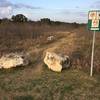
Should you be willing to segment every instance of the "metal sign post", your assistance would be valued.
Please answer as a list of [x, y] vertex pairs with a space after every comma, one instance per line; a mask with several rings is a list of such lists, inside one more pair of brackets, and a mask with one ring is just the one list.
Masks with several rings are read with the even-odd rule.
[[94, 58], [94, 51], [95, 39], [96, 31], [100, 31], [100, 10], [92, 10], [94, 11], [89, 11], [88, 18], [88, 26], [89, 30], [94, 31], [93, 36], [93, 40], [92, 49], [91, 62], [90, 76], [93, 76], [93, 72]]
[[92, 50], [91, 61], [91, 65], [90, 76], [93, 76], [93, 66], [94, 62], [93, 64], [94, 56], [94, 50], [95, 40], [95, 36], [96, 32], [94, 31], [93, 35], [93, 39]]

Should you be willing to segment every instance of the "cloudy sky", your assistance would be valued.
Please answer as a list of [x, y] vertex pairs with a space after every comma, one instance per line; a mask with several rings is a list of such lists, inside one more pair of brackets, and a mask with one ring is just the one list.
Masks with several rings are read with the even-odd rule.
[[5, 17], [10, 18], [12, 15], [21, 14], [19, 13], [23, 14], [29, 18], [29, 19], [34, 20], [38, 20], [42, 18], [50, 18], [51, 20], [55, 20], [69, 22], [75, 22], [86, 23], [87, 21], [88, 11], [91, 10], [97, 9], [98, 11], [100, 8], [100, 0], [0, 0], [0, 18], [7, 18]]

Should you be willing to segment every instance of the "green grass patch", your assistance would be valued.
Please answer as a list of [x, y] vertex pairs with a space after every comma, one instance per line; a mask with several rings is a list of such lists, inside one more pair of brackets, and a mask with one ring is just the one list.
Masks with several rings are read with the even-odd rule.
[[25, 95], [27, 96], [17, 96], [13, 97], [13, 100], [34, 100], [33, 96], [29, 95]]

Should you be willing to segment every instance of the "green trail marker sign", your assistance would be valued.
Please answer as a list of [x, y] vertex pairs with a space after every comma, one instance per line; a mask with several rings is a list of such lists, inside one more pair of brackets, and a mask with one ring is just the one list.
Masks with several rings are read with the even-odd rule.
[[88, 28], [93, 31], [100, 31], [100, 11], [98, 10], [99, 11], [93, 10], [95, 11], [89, 11], [88, 18]]
[[94, 61], [93, 63], [94, 57], [94, 49], [95, 39], [96, 31], [100, 31], [100, 10], [92, 10], [94, 11], [89, 11], [88, 16], [88, 26], [89, 30], [94, 31], [93, 36], [93, 40], [92, 49], [91, 62], [90, 76], [93, 76], [93, 67]]

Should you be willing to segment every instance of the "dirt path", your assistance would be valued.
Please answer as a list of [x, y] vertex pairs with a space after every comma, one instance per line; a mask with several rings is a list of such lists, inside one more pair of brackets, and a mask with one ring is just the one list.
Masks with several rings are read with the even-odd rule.
[[64, 34], [63, 38], [59, 39], [56, 41], [48, 45], [47, 45], [41, 49], [44, 49], [44, 51], [51, 51], [61, 53], [65, 53], [66, 51], [66, 54], [73, 52], [73, 50], [77, 49], [76, 48], [76, 45], [75, 45], [77, 37], [76, 39], [76, 33], [72, 32], [62, 32], [62, 34]]
[[[26, 69], [21, 72], [23, 73], [21, 77], [22, 77], [23, 80], [25, 78], [26, 80], [26, 77], [30, 79], [34, 77], [32, 76], [37, 76], [37, 72], [39, 76], [43, 70], [43, 61], [45, 54], [46, 51], [49, 51], [57, 53], [69, 55], [70, 57], [70, 55], [76, 48], [76, 41], [77, 37], [75, 32], [69, 32], [65, 31], [67, 32], [60, 32], [56, 34], [61, 35], [62, 33], [62, 37], [60, 39], [56, 39], [54, 42], [47, 44], [42, 44], [42, 46], [38, 47], [40, 48], [30, 46], [28, 52], [31, 56], [32, 64], [30, 67], [28, 66], [27, 66], [28, 68], [24, 68]], [[28, 76], [27, 74], [28, 72]]]
[[[76, 45], [75, 45], [77, 37], [76, 39], [76, 33], [72, 32], [63, 32], [59, 34], [63, 34], [63, 37], [59, 39], [52, 43], [44, 45], [40, 48], [35, 48], [34, 51], [35, 55], [36, 53], [35, 57], [36, 55], [38, 58], [36, 62], [33, 66], [37, 67], [35, 68], [34, 69], [34, 74], [36, 71], [36, 74], [39, 70], [39, 74], [41, 72], [40, 69], [42, 70], [42, 66], [41, 66], [43, 63], [43, 59], [45, 55], [45, 52], [48, 51], [59, 53], [64, 54], [70, 55], [70, 53], [71, 53], [76, 49]], [[41, 56], [39, 57], [37, 56]]]

